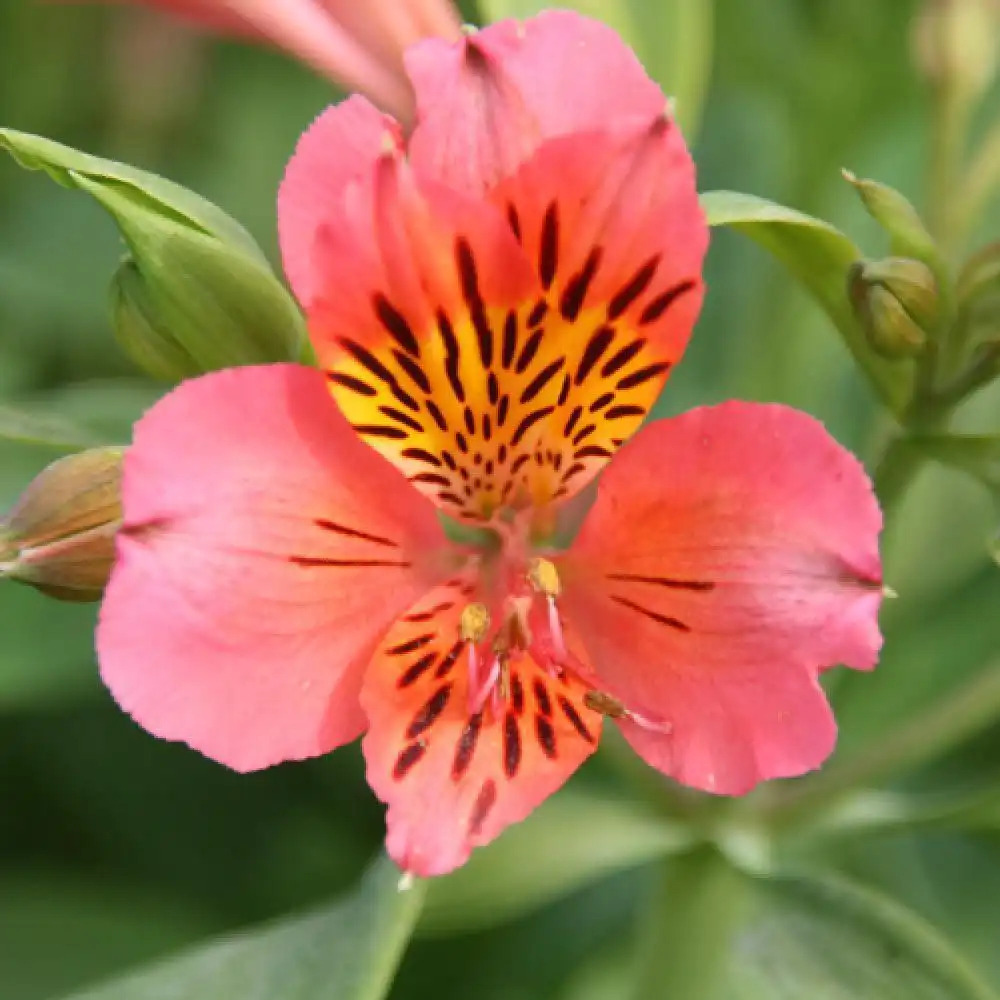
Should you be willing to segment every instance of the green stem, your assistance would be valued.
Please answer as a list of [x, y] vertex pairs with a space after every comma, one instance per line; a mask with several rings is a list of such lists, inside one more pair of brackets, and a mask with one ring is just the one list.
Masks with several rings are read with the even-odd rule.
[[1000, 661], [995, 661], [982, 671], [924, 712], [908, 720], [866, 749], [833, 763], [826, 769], [765, 806], [767, 817], [775, 825], [787, 826], [815, 819], [819, 810], [827, 810], [847, 793], [859, 787], [869, 787], [883, 779], [937, 757], [991, 725], [1000, 713]]
[[963, 235], [959, 228], [954, 195], [961, 171], [969, 116], [968, 103], [947, 86], [941, 86], [933, 94], [927, 189], [927, 206], [928, 228], [937, 241], [946, 260], [950, 260], [960, 246]]
[[962, 181], [954, 191], [954, 201], [953, 218], [956, 231], [966, 233], [985, 208], [992, 194], [1000, 183], [1000, 122], [993, 125], [981, 144], [966, 172]]
[[1000, 371], [1000, 341], [984, 345], [963, 371], [956, 376], [952, 382], [942, 387], [940, 397], [943, 403], [951, 406], [956, 405], [972, 393], [994, 379]]
[[633, 995], [637, 998], [675, 998], [679, 1000], [701, 1000], [718, 996], [724, 984], [732, 938], [745, 913], [751, 880], [734, 868], [712, 848], [702, 847], [661, 865], [648, 909], [642, 914], [639, 938], [639, 967]]
[[889, 443], [874, 473], [875, 492], [886, 515], [895, 509], [922, 465], [925, 458], [919, 450], [912, 447], [903, 436], [897, 436]]
[[920, 362], [915, 393], [902, 419], [905, 430], [896, 436], [890, 436], [873, 474], [875, 491], [885, 515], [894, 510], [926, 460], [921, 450], [912, 446], [906, 436], [911, 432], [940, 430], [946, 426], [957, 401], [943, 397], [934, 390], [938, 353], [931, 350]]

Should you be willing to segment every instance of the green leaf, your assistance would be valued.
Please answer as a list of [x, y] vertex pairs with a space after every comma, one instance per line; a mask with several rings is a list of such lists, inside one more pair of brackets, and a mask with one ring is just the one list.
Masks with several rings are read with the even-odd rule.
[[889, 898], [844, 882], [802, 877], [782, 877], [754, 882], [754, 900], [747, 919], [732, 942], [728, 989], [719, 996], [729, 1000], [970, 1000], [996, 1000], [996, 995], [983, 983], [945, 939], [919, 917]]
[[399, 870], [384, 857], [371, 866], [357, 890], [331, 905], [306, 916], [282, 920], [264, 928], [241, 933], [94, 990], [74, 994], [72, 1000], [286, 1000], [376, 1000], [386, 995], [421, 908], [425, 886], [419, 883], [404, 891], [399, 890]]
[[993, 725], [1000, 714], [1000, 660], [995, 659], [959, 684], [953, 684], [920, 711], [904, 713], [895, 725], [887, 725], [837, 757], [823, 769], [800, 783], [788, 786], [773, 797], [768, 808], [771, 821], [785, 824], [813, 822], [825, 810], [837, 804], [837, 797], [912, 769], [940, 757]]
[[915, 832], [919, 830], [1000, 830], [1000, 774], [988, 779], [979, 779], [972, 787], [922, 792], [879, 790], [861, 790], [852, 794], [832, 809], [820, 815], [817, 823], [796, 830], [796, 836], [843, 837], [854, 838], [860, 835], [882, 836], [895, 832]]
[[50, 711], [101, 695], [102, 689], [94, 662], [93, 646], [96, 611], [92, 604], [63, 605], [55, 609], [51, 600], [27, 588], [6, 584], [0, 594], [3, 622], [3, 641], [0, 645], [0, 712], [10, 715], [16, 712]]
[[[710, 0], [570, 0], [559, 5], [600, 20], [616, 30], [635, 52], [651, 76], [674, 102], [676, 115], [689, 141], [693, 141], [697, 132], [711, 71], [713, 40], [714, 3]], [[540, 0], [480, 0], [480, 8], [487, 22], [505, 18], [528, 18], [549, 6]]]
[[678, 895], [671, 907], [670, 895], [663, 895], [653, 924], [647, 925], [647, 959], [642, 968], [639, 996], [675, 996], [690, 1000], [975, 1000], [997, 1000], [947, 940], [915, 914], [888, 897], [841, 880], [791, 875], [755, 879], [726, 868], [720, 857], [700, 852], [666, 866], [665, 891], [674, 888]]
[[95, 436], [72, 421], [55, 414], [34, 413], [0, 403], [0, 438], [9, 441], [52, 448], [63, 451], [81, 450], [102, 443]]
[[[917, 449], [927, 456], [942, 464], [965, 473], [978, 481], [989, 490], [996, 502], [1000, 506], [1000, 435], [925, 434], [912, 436], [906, 439], [906, 446]], [[987, 541], [987, 548], [994, 561], [1000, 564], [1000, 532]]]
[[932, 459], [968, 474], [977, 479], [1000, 498], [1000, 435], [921, 434], [909, 436], [908, 442]]
[[[0, 441], [18, 445], [36, 446], [63, 452], [70, 452], [110, 443], [125, 444], [131, 441], [131, 427], [163, 392], [162, 387], [135, 379], [110, 379], [75, 383], [28, 398], [19, 400], [13, 405], [0, 403]], [[0, 509], [3, 505], [3, 492], [0, 490]]]
[[[632, 995], [641, 998], [682, 998], [686, 1000], [997, 1000], [996, 995], [938, 928], [887, 895], [838, 879], [793, 874], [754, 878], [728, 867], [720, 856], [701, 850], [664, 863], [653, 909], [642, 915], [643, 946], [632, 961], [618, 948], [598, 953], [581, 967], [566, 996], [578, 1000], [625, 995], [632, 980]], [[989, 920], [979, 899], [980, 922]], [[605, 984], [605, 990], [592, 988], [594, 982]]]
[[0, 148], [5, 148], [22, 167], [31, 170], [42, 170], [60, 185], [71, 189], [79, 187], [79, 179], [83, 178], [95, 184], [117, 184], [127, 189], [136, 201], [150, 209], [237, 247], [266, 266], [266, 258], [252, 237], [241, 225], [212, 203], [180, 185], [154, 174], [79, 151], [43, 137], [0, 127]]
[[0, 975], [0, 996], [22, 1000], [46, 1000], [108, 977], [123, 968], [153, 961], [164, 954], [185, 947], [219, 930], [219, 921], [208, 916], [207, 908], [182, 901], [161, 887], [133, 887], [105, 873], [85, 878], [68, 867], [38, 868], [35, 862], [0, 871], [0, 894], [5, 904], [0, 909], [0, 940], [4, 941]]
[[767, 250], [809, 291], [837, 328], [855, 359], [888, 407], [896, 414], [901, 413], [912, 392], [913, 370], [911, 362], [886, 360], [873, 350], [851, 310], [846, 291], [847, 269], [862, 256], [852, 241], [828, 223], [756, 196], [726, 191], [713, 191], [701, 195], [701, 203], [711, 226], [727, 226], [745, 234]]
[[475, 853], [467, 864], [452, 875], [433, 881], [420, 929], [423, 934], [443, 934], [488, 927], [509, 921], [605, 876], [689, 847], [693, 834], [670, 819], [642, 813], [633, 805], [566, 790], [489, 846]]
[[843, 170], [843, 177], [857, 192], [868, 212], [890, 236], [890, 247], [893, 254], [904, 258], [911, 257], [927, 264], [939, 275], [945, 272], [937, 245], [911, 202], [900, 192], [890, 186], [874, 180], [857, 178], [851, 171]]

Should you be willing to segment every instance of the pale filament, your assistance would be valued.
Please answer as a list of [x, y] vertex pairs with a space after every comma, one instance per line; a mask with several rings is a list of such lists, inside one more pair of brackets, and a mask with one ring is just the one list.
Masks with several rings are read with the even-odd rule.
[[595, 688], [587, 692], [584, 698], [585, 704], [594, 711], [613, 719], [626, 719], [644, 729], [666, 735], [672, 733], [672, 724], [635, 711], [626, 707], [624, 703], [607, 693]]
[[556, 662], [561, 668], [566, 665], [568, 658], [568, 652], [555, 597], [547, 597], [548, 618], [549, 630]]

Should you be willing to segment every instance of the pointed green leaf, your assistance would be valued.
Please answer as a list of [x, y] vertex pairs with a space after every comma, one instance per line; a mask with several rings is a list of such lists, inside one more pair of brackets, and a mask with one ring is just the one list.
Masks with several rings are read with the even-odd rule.
[[0, 127], [0, 148], [5, 148], [22, 167], [31, 170], [42, 170], [58, 183], [67, 188], [78, 188], [78, 178], [84, 178], [96, 184], [118, 184], [128, 189], [137, 201], [155, 211], [234, 246], [266, 266], [266, 258], [250, 234], [232, 218], [212, 203], [180, 185], [151, 173], [82, 152], [43, 137]]
[[421, 908], [425, 886], [420, 883], [400, 892], [398, 869], [384, 857], [373, 864], [356, 890], [333, 904], [308, 915], [279, 921], [268, 927], [247, 931], [196, 949], [177, 958], [98, 988], [73, 995], [72, 1000], [279, 1000], [378, 1000], [386, 995]]
[[131, 427], [163, 392], [162, 388], [137, 379], [108, 379], [73, 383], [28, 399], [18, 400], [12, 405], [0, 404], [0, 442], [10, 442], [14, 445], [38, 446], [61, 452], [70, 452], [111, 443], [124, 444], [131, 441]]
[[603, 877], [689, 847], [693, 834], [670, 819], [645, 813], [629, 803], [603, 799], [566, 790], [489, 846], [475, 853], [465, 866], [447, 877], [433, 880], [420, 930], [433, 935], [483, 928], [509, 921]]
[[833, 322], [857, 362], [884, 401], [895, 414], [901, 413], [912, 392], [913, 368], [909, 361], [888, 361], [875, 352], [853, 314], [845, 291], [849, 267], [861, 257], [860, 251], [844, 234], [826, 222], [755, 196], [727, 191], [714, 191], [701, 195], [701, 203], [711, 226], [727, 226], [745, 234], [767, 250], [809, 291]]
[[903, 194], [890, 186], [874, 180], [857, 178], [851, 171], [843, 170], [843, 178], [854, 187], [867, 211], [889, 236], [892, 253], [901, 257], [911, 257], [926, 263], [939, 275], [944, 269], [937, 245], [914, 206]]
[[58, 415], [28, 412], [11, 406], [0, 405], [0, 439], [22, 443], [47, 447], [62, 451], [74, 451], [102, 443], [95, 436], [72, 421]]

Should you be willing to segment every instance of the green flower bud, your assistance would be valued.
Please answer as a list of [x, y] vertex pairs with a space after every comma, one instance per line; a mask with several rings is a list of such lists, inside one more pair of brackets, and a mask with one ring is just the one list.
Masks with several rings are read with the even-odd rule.
[[936, 244], [913, 205], [898, 191], [877, 181], [859, 178], [849, 171], [843, 170], [843, 176], [857, 191], [867, 212], [874, 218], [890, 237], [892, 253], [899, 256], [915, 258], [928, 264], [937, 271], [940, 266], [940, 255]]
[[284, 361], [312, 362], [313, 358], [300, 311], [249, 234], [233, 219], [198, 195], [166, 180], [113, 161], [100, 159], [37, 136], [0, 128], [0, 151], [7, 149], [25, 168], [45, 170], [58, 182], [88, 194], [112, 216], [128, 249], [128, 259], [116, 276], [111, 299], [117, 333], [126, 350], [149, 374], [171, 380], [231, 366]]
[[899, 302], [912, 319], [923, 329], [928, 332], [932, 331], [939, 318], [940, 310], [939, 291], [936, 278], [928, 266], [921, 261], [905, 258], [892, 257], [877, 261], [862, 262], [860, 278], [869, 285], [880, 285], [890, 292]]
[[[936, 310], [936, 286], [930, 270], [918, 262], [897, 259], [876, 263], [857, 261], [848, 271], [848, 293], [855, 313], [872, 347], [884, 357], [896, 359], [915, 356], [922, 351], [927, 341], [927, 332]], [[901, 265], [916, 264], [922, 271]]]
[[0, 576], [31, 585], [49, 596], [69, 601], [92, 601], [100, 599], [114, 560], [114, 536], [121, 522], [120, 484], [123, 448], [97, 448], [64, 457], [49, 465], [29, 485], [13, 508], [0, 522]]
[[157, 327], [154, 310], [149, 302], [142, 278], [133, 260], [125, 259], [113, 277], [110, 292], [110, 304], [113, 327], [117, 340], [131, 360], [142, 370], [157, 379], [169, 382], [201, 374], [201, 368], [197, 361], [165, 331]]
[[174, 381], [196, 374], [238, 365], [307, 360], [309, 350], [302, 317], [295, 303], [264, 261], [232, 243], [226, 242], [144, 206], [114, 188], [79, 178], [76, 182], [116, 216], [131, 255], [116, 275], [112, 295], [117, 335], [132, 358], [153, 376]]

